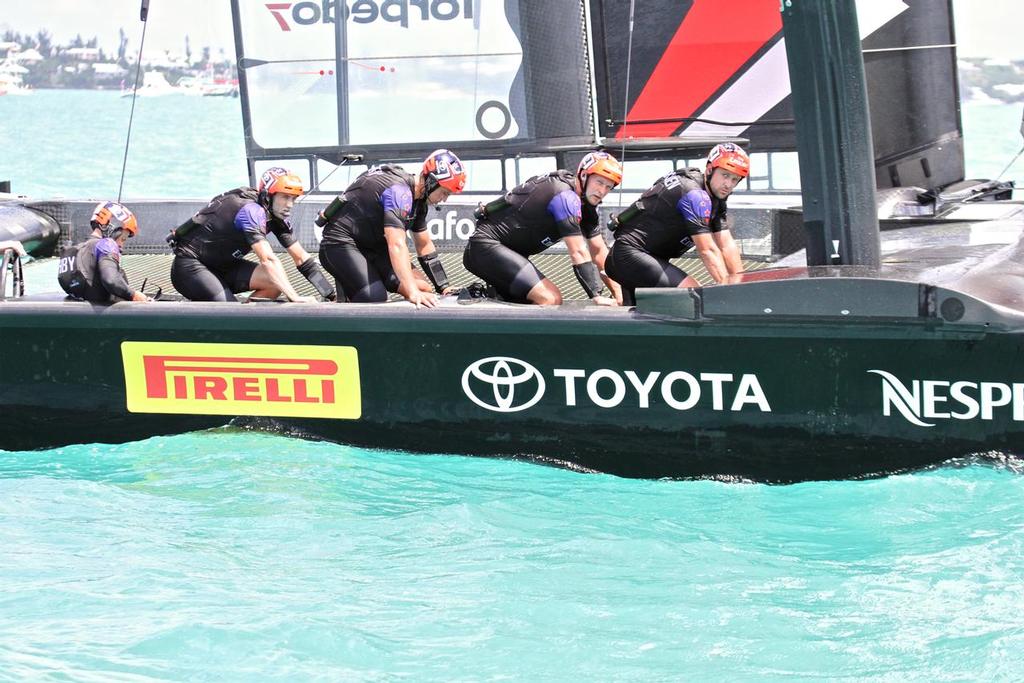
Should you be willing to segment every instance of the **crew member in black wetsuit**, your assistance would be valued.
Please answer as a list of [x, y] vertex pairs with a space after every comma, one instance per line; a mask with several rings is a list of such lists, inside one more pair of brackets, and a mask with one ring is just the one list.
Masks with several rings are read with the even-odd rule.
[[[397, 292], [413, 304], [431, 307], [437, 305], [434, 293], [443, 294], [450, 290], [447, 277], [426, 226], [426, 214], [429, 206], [436, 206], [464, 189], [467, 178], [462, 162], [450, 150], [438, 149], [427, 157], [418, 176], [414, 176], [395, 166], [384, 165], [372, 167], [357, 177], [349, 187], [323, 211], [317, 221], [324, 226], [319, 254], [320, 262], [336, 279], [338, 287], [348, 301], [360, 303], [386, 302], [389, 292]], [[430, 282], [412, 268], [407, 242], [407, 230], [411, 230], [418, 261]]]
[[123, 300], [144, 302], [151, 301], [149, 297], [129, 286], [126, 274], [121, 266], [121, 250], [126, 241], [138, 232], [138, 223], [133, 213], [121, 204], [107, 201], [98, 203], [89, 222], [94, 231], [86, 241], [65, 249], [61, 255], [58, 266], [58, 281], [63, 290], [72, 297], [96, 303], [106, 303]]
[[531, 178], [501, 198], [478, 209], [476, 229], [469, 241], [463, 257], [465, 267], [494, 287], [501, 297], [511, 302], [553, 305], [562, 304], [562, 293], [528, 258], [564, 239], [577, 278], [589, 298], [600, 305], [614, 305], [616, 300], [602, 295], [602, 277], [615, 294], [618, 286], [602, 273], [608, 251], [599, 222], [597, 207], [606, 195], [622, 181], [622, 169], [617, 160], [606, 152], [590, 152], [583, 158], [574, 177], [570, 171], [560, 170]]
[[634, 305], [636, 287], [699, 287], [695, 278], [668, 262], [694, 247], [711, 277], [718, 283], [727, 282], [731, 276], [742, 272], [743, 268], [739, 250], [729, 230], [726, 201], [736, 186], [749, 172], [749, 156], [733, 142], [715, 145], [709, 154], [705, 170], [694, 168], [679, 170], [662, 177], [635, 202], [612, 221], [616, 224], [615, 239], [606, 263], [606, 272], [622, 286], [624, 305]]
[[[269, 233], [273, 233], [292, 258], [299, 272], [310, 281], [324, 298], [333, 299], [334, 291], [312, 257], [292, 234], [289, 218], [294, 201], [303, 193], [303, 183], [299, 177], [280, 167], [273, 167], [262, 173], [257, 189], [243, 187], [230, 190], [214, 198], [188, 221], [173, 231], [169, 239], [175, 254], [171, 270], [172, 283], [179, 293], [193, 301], [236, 301], [234, 294], [252, 290], [254, 297], [276, 299], [282, 292], [289, 301], [313, 302], [315, 297], [299, 295], [290, 283], [284, 268], [267, 239]], [[251, 249], [257, 257], [259, 264], [243, 258]]]

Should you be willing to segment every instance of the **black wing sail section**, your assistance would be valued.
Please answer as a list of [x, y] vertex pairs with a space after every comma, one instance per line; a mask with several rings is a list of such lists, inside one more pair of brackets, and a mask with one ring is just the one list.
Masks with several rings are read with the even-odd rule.
[[[628, 39], [629, 2], [590, 0], [594, 39], [596, 97], [600, 136], [606, 140], [676, 137], [694, 140], [746, 138], [753, 152], [791, 152], [797, 148], [779, 0], [636, 0], [634, 35], [629, 91], [625, 92]], [[857, 7], [867, 79], [878, 187], [917, 185], [936, 188], [962, 179], [964, 170], [951, 2], [947, 0], [860, 0]]]
[[583, 0], [538, 3], [527, 0], [307, 0], [300, 2], [268, 2], [264, 0], [232, 0], [248, 160], [318, 158], [335, 161], [354, 152], [372, 159], [417, 159], [438, 147], [448, 146], [469, 157], [495, 157], [509, 153], [543, 152], [557, 145], [584, 145], [595, 140]]
[[[695, 119], [754, 122], [789, 93], [785, 54], [779, 47], [782, 26], [777, 4], [760, 0], [740, 0], [726, 3], [697, 0], [637, 0], [627, 110], [623, 116], [627, 64], [629, 3], [594, 0], [595, 79], [602, 138], [718, 137], [722, 139], [744, 135], [759, 149], [776, 149], [781, 142], [793, 145], [791, 128], [764, 132], [755, 139], [761, 125], [709, 125]], [[788, 132], [788, 141], [777, 141], [779, 132]]]
[[930, 188], [945, 186], [965, 178], [952, 4], [944, 0], [906, 2], [907, 10], [863, 39], [865, 74], [867, 80], [876, 166], [876, 181], [879, 188], [910, 186]]

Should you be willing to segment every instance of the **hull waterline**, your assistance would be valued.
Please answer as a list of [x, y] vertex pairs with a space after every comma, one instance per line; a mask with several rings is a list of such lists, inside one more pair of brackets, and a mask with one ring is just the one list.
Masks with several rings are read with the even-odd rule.
[[[761, 283], [683, 292], [653, 292], [634, 310], [566, 306], [552, 310], [489, 304], [458, 305], [453, 300], [434, 310], [416, 310], [403, 303], [372, 305], [122, 303], [103, 308], [75, 302], [8, 302], [0, 312], [0, 340], [6, 349], [0, 364], [0, 441], [9, 449], [41, 448], [69, 443], [123, 441], [235, 423], [279, 430], [301, 436], [369, 446], [426, 452], [521, 457], [631, 477], [740, 476], [769, 482], [851, 477], [912, 469], [977, 452], [1024, 453], [1024, 383], [1020, 383], [1024, 317], [954, 292], [890, 281], [801, 281], [807, 284]], [[852, 287], [865, 310], [842, 308]], [[812, 303], [788, 304], [797, 286]], [[766, 297], [776, 302], [771, 315], [758, 308]], [[732, 291], [750, 304], [745, 311], [730, 299]]]

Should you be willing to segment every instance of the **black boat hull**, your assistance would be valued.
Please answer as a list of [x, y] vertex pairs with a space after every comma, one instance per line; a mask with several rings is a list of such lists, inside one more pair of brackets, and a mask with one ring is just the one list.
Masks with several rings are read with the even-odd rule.
[[35, 449], [71, 443], [115, 442], [218, 426], [231, 422], [283, 430], [302, 436], [377, 447], [427, 452], [522, 457], [631, 477], [739, 476], [772, 482], [862, 476], [915, 468], [970, 454], [994, 451], [1015, 455], [1024, 451], [1024, 338], [1012, 313], [995, 322], [974, 322], [970, 300], [958, 324], [936, 315], [849, 319], [790, 316], [708, 316], [716, 304], [707, 294], [696, 316], [665, 314], [664, 303], [635, 311], [572, 306], [554, 310], [484, 304], [416, 310], [406, 304], [364, 305], [122, 303], [107, 307], [71, 302], [9, 302], [0, 312], [0, 412], [0, 443], [6, 449]]

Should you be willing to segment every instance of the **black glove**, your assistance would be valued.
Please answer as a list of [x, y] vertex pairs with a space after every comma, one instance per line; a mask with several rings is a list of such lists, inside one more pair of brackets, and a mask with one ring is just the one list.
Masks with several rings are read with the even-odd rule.
[[435, 251], [429, 254], [418, 257], [418, 261], [425, 274], [434, 286], [436, 292], [440, 294], [448, 287], [449, 281], [444, 269], [441, 261]]
[[312, 284], [317, 291], [325, 300], [332, 301], [336, 300], [336, 290], [329, 282], [316, 263], [314, 257], [311, 256], [298, 266], [297, 270]]
[[592, 299], [597, 296], [601, 295], [603, 289], [603, 285], [598, 267], [591, 261], [573, 265], [573, 270], [581, 286], [584, 290], [587, 296]]

